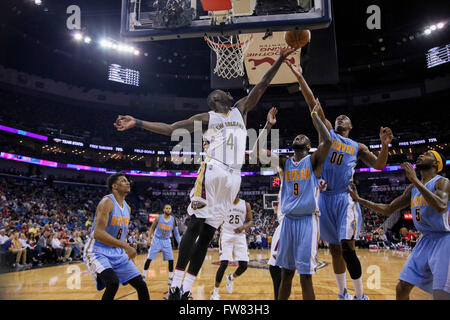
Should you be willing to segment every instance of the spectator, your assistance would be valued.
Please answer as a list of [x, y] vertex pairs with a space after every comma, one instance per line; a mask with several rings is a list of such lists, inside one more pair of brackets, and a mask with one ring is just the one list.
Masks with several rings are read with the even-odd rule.
[[[11, 241], [11, 245], [9, 249], [13, 254], [16, 254], [16, 263], [12, 266], [18, 268], [27, 267], [31, 267], [31, 265], [27, 265], [26, 263], [27, 253], [26, 249], [19, 240], [19, 236], [17, 232], [16, 232], [11, 235], [10, 239]], [[20, 260], [22, 260], [22, 264], [20, 264]]]
[[64, 247], [59, 238], [59, 233], [54, 234], [56, 235], [50, 235], [49, 240], [50, 243], [55, 252], [57, 260], [57, 262], [66, 262], [67, 260], [71, 261], [70, 255], [72, 250], [70, 247]]
[[1, 229], [0, 232], [0, 245], [3, 245], [7, 240], [8, 242], [9, 238], [6, 234], [5, 229]]
[[68, 242], [67, 242], [71, 249], [73, 253], [74, 260], [81, 260], [81, 252], [82, 248], [77, 240], [74, 239], [79, 237], [78, 231], [74, 231], [72, 236], [71, 237], [69, 236]]

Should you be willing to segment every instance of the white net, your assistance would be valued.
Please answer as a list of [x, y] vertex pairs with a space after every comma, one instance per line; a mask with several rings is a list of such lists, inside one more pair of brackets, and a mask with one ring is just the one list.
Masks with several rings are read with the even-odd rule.
[[245, 53], [253, 39], [253, 35], [249, 34], [237, 36], [233, 35], [229, 36], [225, 35], [217, 36], [205, 36], [205, 40], [211, 49], [216, 53], [217, 59], [216, 65], [214, 69], [214, 73], [222, 78], [229, 79], [244, 76], [245, 72], [244, 65], [244, 61]]

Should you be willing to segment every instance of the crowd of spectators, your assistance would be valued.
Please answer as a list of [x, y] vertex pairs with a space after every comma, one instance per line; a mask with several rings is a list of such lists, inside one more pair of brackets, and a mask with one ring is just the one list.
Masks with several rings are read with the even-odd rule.
[[[6, 176], [0, 174], [0, 249], [2, 266], [21, 268], [81, 260], [84, 247], [89, 237], [97, 204], [106, 193], [106, 188], [68, 183], [52, 183], [45, 179]], [[132, 213], [128, 241], [140, 254], [147, 251], [147, 232], [150, 225], [148, 218], [148, 213], [159, 213], [166, 202], [172, 205], [173, 213], [178, 222], [181, 234], [185, 232], [189, 217], [185, 211], [190, 199], [186, 195], [157, 196], [130, 194], [127, 201], [132, 208]], [[412, 229], [396, 231], [378, 229], [386, 218], [362, 207], [364, 222], [357, 245], [362, 248], [369, 248], [375, 245], [379, 248], [397, 249], [401, 246], [412, 248], [420, 235]], [[253, 211], [253, 226], [246, 231], [249, 248], [256, 249], [269, 248], [275, 229], [278, 225], [277, 217], [273, 210], [264, 208], [262, 195], [242, 195], [243, 199], [250, 203]], [[371, 192], [363, 196], [375, 202], [388, 202], [401, 191], [391, 191]], [[218, 247], [219, 230], [211, 243], [211, 247]], [[328, 244], [320, 242], [320, 247], [325, 248]]]

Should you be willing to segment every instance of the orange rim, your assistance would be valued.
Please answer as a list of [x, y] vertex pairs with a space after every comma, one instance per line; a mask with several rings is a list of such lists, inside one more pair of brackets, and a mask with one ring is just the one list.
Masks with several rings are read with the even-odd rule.
[[235, 47], [242, 46], [246, 44], [253, 39], [253, 34], [251, 34], [250, 38], [243, 42], [238, 43], [234, 44], [223, 44], [217, 43], [211, 40], [206, 36], [204, 36], [204, 40], [215, 46], [220, 47]]

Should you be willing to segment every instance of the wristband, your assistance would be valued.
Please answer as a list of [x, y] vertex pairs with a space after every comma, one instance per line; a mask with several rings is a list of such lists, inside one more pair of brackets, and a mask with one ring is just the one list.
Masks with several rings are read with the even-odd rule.
[[311, 112], [311, 116], [313, 119], [313, 115], [318, 113], [316, 111], [312, 111], [314, 112]]

